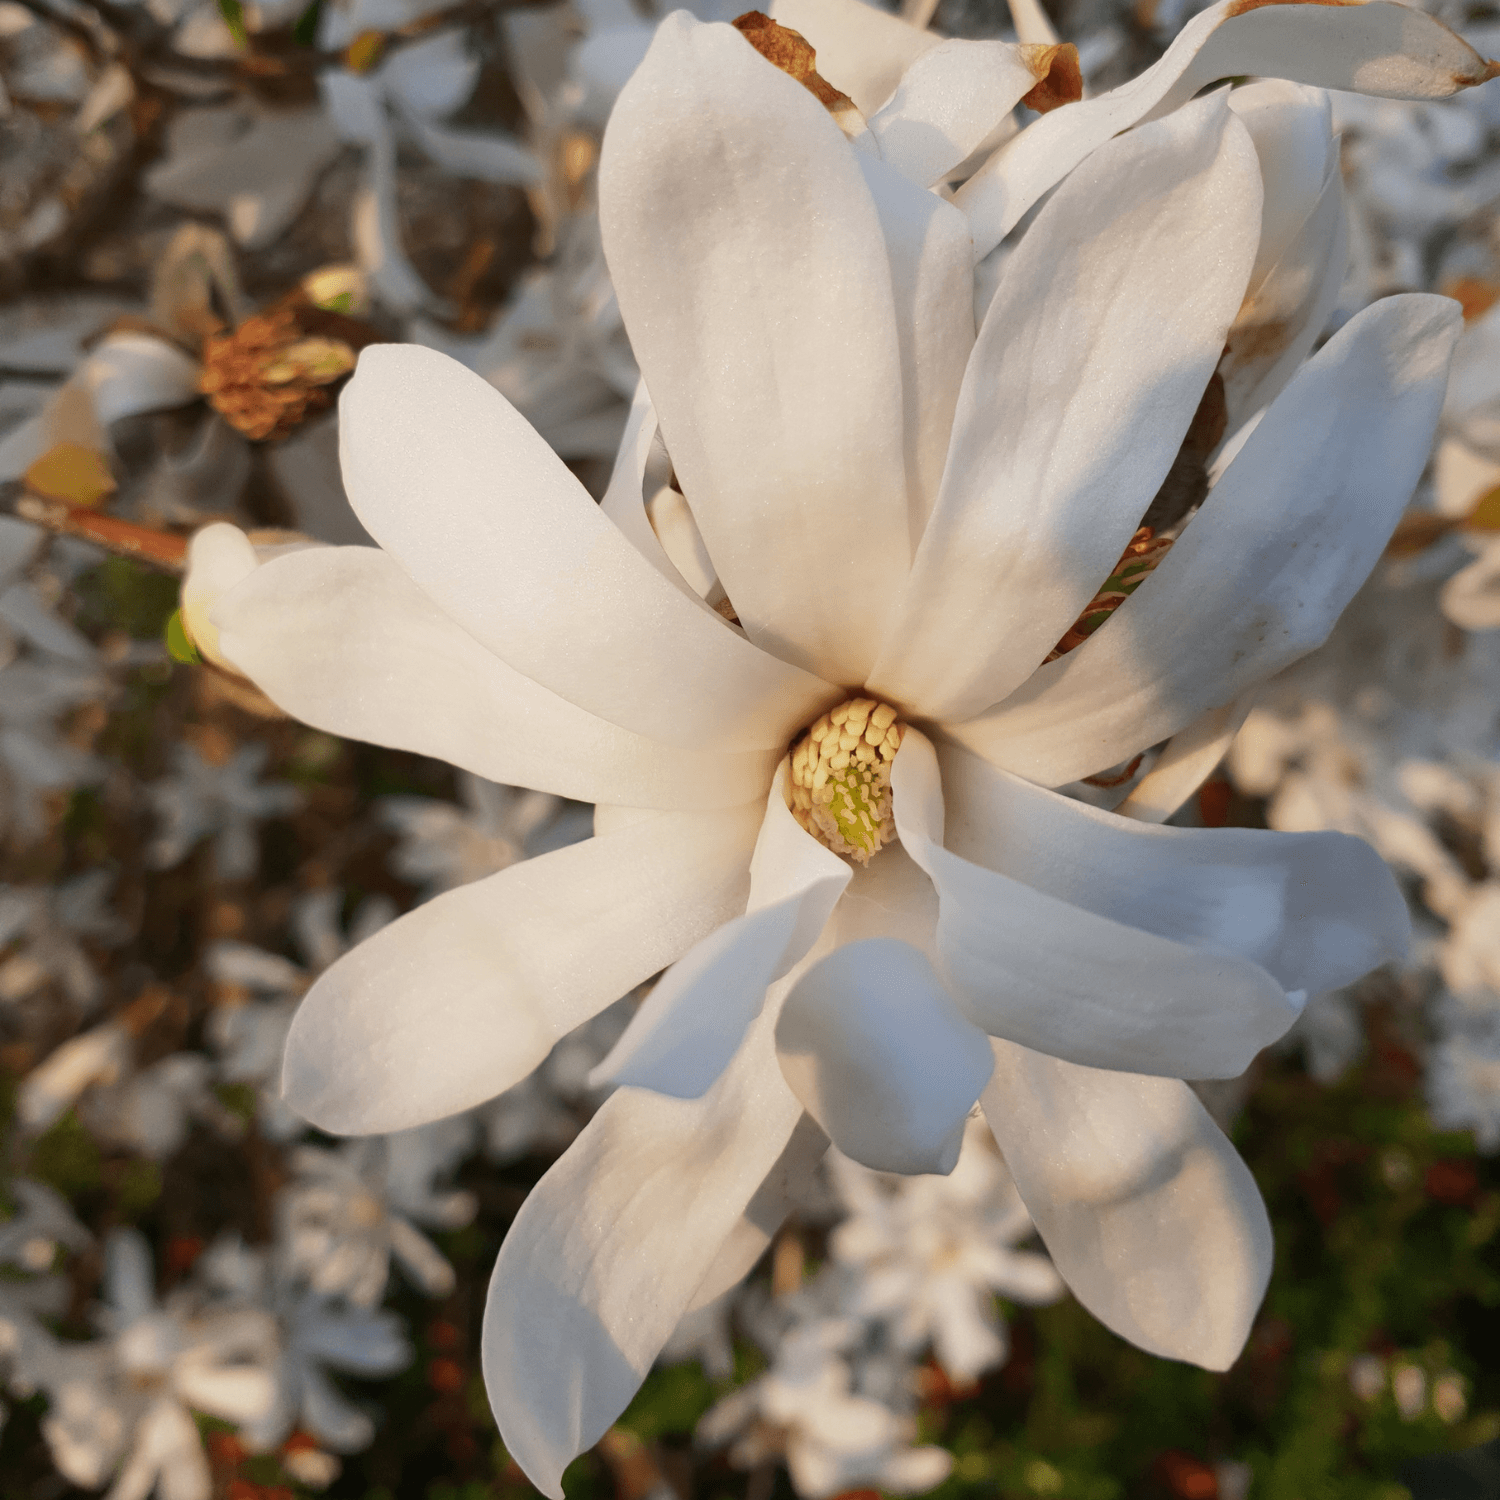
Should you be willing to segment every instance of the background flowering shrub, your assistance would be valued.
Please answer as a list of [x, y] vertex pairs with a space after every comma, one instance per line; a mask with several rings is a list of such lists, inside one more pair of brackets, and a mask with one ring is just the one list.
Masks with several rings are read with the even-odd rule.
[[[651, 33], [643, 7], [366, 0], [300, 5], [0, 3], [0, 498], [0, 1275], [0, 1493], [201, 1500], [301, 1495], [462, 1500], [533, 1493], [498, 1441], [477, 1366], [487, 1269], [523, 1197], [601, 1101], [588, 1081], [640, 998], [624, 997], [499, 1099], [432, 1127], [346, 1144], [316, 1134], [278, 1099], [279, 1051], [299, 996], [348, 947], [422, 899], [586, 835], [591, 810], [296, 726], [242, 682], [196, 660], [174, 617], [184, 536], [212, 518], [348, 542], [363, 537], [339, 484], [331, 398], [362, 346], [402, 338], [452, 352], [504, 392], [598, 493], [637, 378], [600, 253], [592, 178], [603, 120]], [[1351, 265], [1330, 328], [1393, 290], [1447, 290], [1468, 317], [1435, 464], [1386, 560], [1325, 646], [1264, 691], [1227, 759], [1178, 822], [1359, 833], [1397, 870], [1418, 927], [1410, 964], [1313, 1001], [1293, 1034], [1240, 1079], [1201, 1090], [1257, 1177], [1276, 1228], [1277, 1270], [1244, 1357], [1223, 1377], [1149, 1357], [1110, 1335], [1062, 1291], [998, 1155], [973, 1128], [953, 1177], [894, 1179], [834, 1157], [747, 1283], [686, 1321], [625, 1417], [567, 1473], [568, 1495], [625, 1499], [898, 1493], [1117, 1500], [1500, 1496], [1500, 713], [1499, 494], [1500, 102], [1484, 89], [1425, 105], [1335, 97], [1350, 208]], [[1158, 55], [1193, 7], [1099, 2], [1056, 15], [1095, 91], [1132, 76]], [[954, 36], [1010, 35], [1011, 16], [986, 0], [912, 1], [906, 19]], [[1481, 6], [1433, 7], [1488, 55], [1500, 50], [1500, 19]]]

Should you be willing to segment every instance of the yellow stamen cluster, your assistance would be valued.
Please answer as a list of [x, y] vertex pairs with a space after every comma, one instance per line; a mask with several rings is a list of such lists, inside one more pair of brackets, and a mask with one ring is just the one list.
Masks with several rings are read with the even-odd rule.
[[789, 805], [799, 824], [834, 852], [863, 864], [895, 837], [890, 788], [890, 770], [904, 732], [893, 707], [870, 698], [856, 698], [843, 703], [820, 718], [792, 745]]

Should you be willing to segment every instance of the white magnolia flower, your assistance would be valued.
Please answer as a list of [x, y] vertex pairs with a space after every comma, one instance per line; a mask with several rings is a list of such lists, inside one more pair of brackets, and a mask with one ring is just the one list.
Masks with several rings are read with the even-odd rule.
[[745, 1469], [784, 1459], [797, 1495], [818, 1500], [867, 1485], [895, 1495], [926, 1493], [948, 1476], [953, 1455], [936, 1446], [911, 1446], [915, 1422], [886, 1403], [856, 1390], [848, 1355], [863, 1333], [859, 1319], [845, 1315], [815, 1313], [792, 1323], [777, 1343], [772, 1367], [763, 1375], [724, 1398], [702, 1418], [694, 1436], [708, 1448], [730, 1444], [730, 1460]]
[[[433, 1154], [418, 1144], [401, 1146], [399, 1136], [389, 1140], [351, 1142], [337, 1151], [301, 1145], [291, 1155], [294, 1177], [277, 1200], [281, 1239], [289, 1256], [289, 1271], [322, 1297], [340, 1297], [357, 1306], [376, 1306], [385, 1294], [393, 1258], [416, 1288], [431, 1296], [445, 1296], [454, 1286], [454, 1272], [435, 1244], [414, 1225], [413, 1219], [443, 1229], [459, 1228], [472, 1218], [476, 1205], [468, 1193], [433, 1191], [428, 1173], [413, 1169], [407, 1154], [414, 1152], [433, 1165]], [[439, 1162], [451, 1164], [455, 1157], [447, 1132], [440, 1130]], [[456, 1155], [467, 1151], [467, 1139]]]
[[[437, 354], [387, 346], [367, 351], [340, 411], [345, 488], [378, 549], [310, 549], [266, 563], [231, 529], [200, 533], [187, 592], [194, 636], [298, 717], [334, 732], [440, 755], [482, 776], [599, 803], [595, 838], [435, 898], [341, 960], [308, 994], [288, 1041], [287, 1098], [324, 1129], [385, 1132], [468, 1108], [523, 1077], [565, 1031], [670, 963], [605, 1069], [622, 1087], [532, 1194], [505, 1241], [489, 1300], [485, 1368], [507, 1448], [544, 1490], [623, 1408], [683, 1314], [740, 1278], [784, 1209], [784, 1185], [832, 1141], [876, 1170], [947, 1171], [978, 1096], [1059, 1274], [1103, 1321], [1146, 1348], [1222, 1368], [1237, 1354], [1269, 1269], [1269, 1224], [1248, 1172], [1181, 1079], [1236, 1075], [1295, 1019], [1305, 993], [1341, 985], [1401, 950], [1405, 906], [1372, 850], [1336, 836], [1151, 828], [1047, 791], [1172, 741], [1124, 809], [1163, 819], [1223, 753], [1239, 695], [1319, 642], [1377, 557], [1424, 464], [1459, 314], [1440, 298], [1386, 298], [1307, 359], [1338, 277], [1338, 181], [1323, 96], [1279, 82], [1194, 98], [1222, 76], [1281, 67], [1303, 81], [1442, 95], [1488, 74], [1475, 53], [1420, 16], [1421, 57], [1399, 6], [1214, 8], [1193, 22], [1156, 69], [1115, 93], [1055, 110], [991, 155], [950, 203], [935, 193], [1037, 83], [1026, 53], [999, 43], [941, 43], [863, 12], [877, 45], [841, 48], [809, 0], [792, 16], [861, 115], [842, 122], [729, 28], [670, 17], [613, 112], [599, 176], [605, 250], [644, 381], [609, 494], [599, 508], [496, 391]], [[1068, 655], [1047, 660], [1115, 569], [1183, 450], [1229, 339], [1223, 378], [1232, 445], [1206, 503], [1122, 610]], [[658, 428], [685, 501], [654, 532], [641, 486]], [[975, 333], [975, 263], [1050, 193], [994, 277]]]
[[92, 1243], [92, 1236], [78, 1221], [64, 1198], [46, 1184], [25, 1179], [8, 1179], [0, 1189], [13, 1203], [9, 1217], [0, 1221], [0, 1263], [35, 1275], [52, 1269], [59, 1245], [79, 1251]]
[[993, 1300], [997, 1294], [1025, 1304], [1046, 1304], [1064, 1296], [1065, 1287], [1046, 1257], [1013, 1247], [1034, 1232], [1032, 1222], [981, 1120], [971, 1118], [959, 1164], [950, 1175], [883, 1179], [834, 1152], [828, 1164], [850, 1214], [831, 1234], [830, 1251], [835, 1260], [858, 1274], [857, 1290], [844, 1300], [847, 1311], [884, 1320], [897, 1346], [912, 1352], [931, 1344], [938, 1363], [954, 1381], [965, 1384], [1006, 1359], [1005, 1327], [997, 1318]]
[[1433, 1012], [1438, 1034], [1427, 1060], [1426, 1091], [1433, 1120], [1438, 1129], [1471, 1130], [1479, 1150], [1490, 1153], [1500, 1151], [1500, 992], [1478, 991], [1460, 996], [1444, 995]]
[[498, 872], [528, 855], [587, 837], [589, 810], [579, 809], [570, 817], [561, 799], [539, 792], [498, 785], [464, 772], [458, 779], [463, 808], [431, 797], [397, 796], [382, 798], [378, 808], [383, 821], [398, 835], [398, 844], [388, 863], [395, 873], [433, 895]]
[[1445, 615], [1465, 630], [1486, 631], [1500, 628], [1500, 506], [1494, 498], [1500, 487], [1500, 307], [1498, 303], [1465, 329], [1457, 347], [1444, 410], [1443, 433], [1437, 452], [1434, 497], [1438, 512], [1456, 521], [1468, 521], [1459, 534], [1474, 559], [1447, 582], [1441, 599]]
[[40, 836], [47, 824], [47, 794], [98, 781], [105, 770], [101, 761], [67, 742], [59, 732], [59, 720], [70, 711], [109, 696], [110, 682], [96, 668], [53, 656], [26, 655], [0, 670], [0, 824], [27, 838]]
[[87, 1013], [97, 1005], [103, 985], [82, 940], [106, 946], [118, 945], [128, 933], [127, 925], [108, 905], [108, 895], [115, 881], [112, 872], [93, 869], [61, 884], [35, 887], [0, 886], [0, 944], [9, 950], [0, 965], [0, 1000], [12, 1003], [34, 993], [49, 981], [55, 983], [75, 1006]]
[[396, 1314], [374, 1308], [332, 1302], [307, 1287], [291, 1270], [284, 1252], [248, 1249], [237, 1237], [225, 1237], [211, 1246], [194, 1269], [212, 1292], [234, 1304], [267, 1310], [277, 1319], [279, 1346], [273, 1373], [275, 1395], [265, 1414], [241, 1431], [251, 1449], [264, 1452], [277, 1447], [299, 1426], [333, 1452], [350, 1453], [366, 1448], [374, 1437], [374, 1422], [345, 1396], [329, 1376], [332, 1370], [370, 1378], [393, 1375], [409, 1366], [413, 1355]]
[[260, 858], [255, 826], [265, 818], [288, 814], [301, 804], [301, 793], [285, 783], [261, 783], [258, 779], [269, 752], [264, 744], [242, 745], [223, 765], [210, 762], [192, 744], [180, 743], [173, 747], [174, 771], [145, 789], [158, 818], [158, 830], [148, 849], [148, 860], [156, 869], [170, 868], [181, 862], [202, 839], [211, 838], [215, 871], [222, 880], [243, 879], [253, 874]]
[[59, 1471], [75, 1484], [94, 1489], [116, 1474], [105, 1500], [145, 1500], [154, 1492], [174, 1500], [208, 1500], [213, 1487], [192, 1411], [200, 1411], [239, 1425], [256, 1421], [269, 1407], [274, 1389], [267, 1366], [274, 1353], [274, 1329], [267, 1315], [253, 1310], [225, 1311], [194, 1316], [180, 1296], [161, 1306], [155, 1302], [150, 1252], [143, 1238], [134, 1230], [115, 1230], [106, 1245], [103, 1306], [99, 1316], [106, 1338], [85, 1345], [58, 1345], [55, 1364], [43, 1377], [50, 1407], [41, 1427]]

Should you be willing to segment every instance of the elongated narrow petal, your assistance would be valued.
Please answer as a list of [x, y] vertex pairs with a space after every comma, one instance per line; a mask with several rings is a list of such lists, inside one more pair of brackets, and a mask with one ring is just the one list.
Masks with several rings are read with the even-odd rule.
[[958, 1160], [966, 1119], [990, 1075], [992, 1061], [987, 1037], [967, 1019], [937, 977], [926, 957], [909, 944], [886, 937], [841, 945], [802, 974], [787, 997], [775, 1033], [782, 1072], [803, 1105], [842, 1152], [876, 1171], [911, 1173], [950, 1173]]
[[1328, 320], [1344, 277], [1347, 243], [1342, 183], [1327, 93], [1276, 79], [1264, 79], [1233, 90], [1229, 104], [1248, 129], [1256, 147], [1266, 191], [1260, 244], [1244, 303], [1229, 334], [1219, 372], [1224, 382], [1229, 433], [1275, 397], [1306, 357]]
[[1384, 299], [1357, 316], [1305, 365], [1269, 409], [1167, 557], [1122, 608], [1077, 650], [1039, 669], [1013, 698], [979, 719], [950, 727], [953, 735], [994, 763], [1045, 785], [1058, 785], [1098, 771], [1166, 738], [1208, 710], [1227, 703], [1320, 644], [1382, 551], [1426, 462], [1443, 397], [1448, 360], [1462, 323], [1456, 303], [1414, 293]]
[[391, 1132], [430, 1121], [478, 1104], [516, 1083], [544, 1058], [554, 1042], [668, 963], [742, 909], [748, 893], [748, 862], [762, 811], [759, 803], [720, 813], [661, 813], [609, 834], [516, 865], [496, 875], [439, 896], [376, 933], [325, 972], [298, 1009], [288, 1040], [282, 1090], [289, 1104], [319, 1127], [337, 1133]]
[[713, 748], [782, 750], [789, 732], [830, 701], [824, 684], [759, 650], [672, 585], [621, 534], [531, 427], [492, 386], [447, 356], [417, 346], [387, 345], [367, 348], [340, 402], [340, 444], [345, 486], [362, 523], [445, 613], [520, 673], [599, 717], [664, 742]]
[[943, 978], [967, 1014], [988, 1033], [1087, 1066], [1184, 1078], [1233, 1077], [1244, 1071], [1257, 1052], [1286, 1032], [1301, 1010], [1265, 968], [1222, 945], [1180, 942], [1103, 915], [967, 860], [942, 846], [942, 800], [936, 754], [927, 739], [909, 728], [893, 768], [892, 787], [896, 825], [907, 852], [930, 876], [938, 892], [937, 959]]
[[752, 862], [749, 910], [704, 939], [669, 970], [637, 1012], [612, 1052], [596, 1070], [593, 1079], [647, 1087], [681, 1098], [701, 1096], [722, 1073], [763, 1004], [767, 990], [810, 951], [850, 878], [851, 867], [798, 825], [785, 803], [787, 764], [784, 760], [773, 783]]
[[1150, 770], [1114, 810], [1116, 815], [1154, 824], [1164, 823], [1198, 790], [1222, 761], [1255, 702], [1256, 694], [1251, 691], [1232, 703], [1205, 712], [1168, 741]]
[[1128, 83], [1099, 97], [1046, 115], [998, 151], [961, 189], [956, 202], [970, 217], [977, 258], [986, 255], [1042, 196], [1105, 141], [1154, 114], [1174, 110], [1216, 80], [1248, 75], [1395, 98], [1444, 98], [1492, 77], [1489, 64], [1444, 24], [1416, 9], [1387, 0], [1308, 4], [1222, 0], [1187, 23], [1160, 61]]
[[919, 540], [939, 490], [951, 438], [954, 413], [975, 339], [971, 245], [964, 216], [937, 195], [921, 189], [881, 160], [861, 155], [857, 160], [880, 218], [889, 260], [901, 356], [905, 457], [911, 482], [909, 527], [913, 547]]
[[1228, 1369], [1241, 1351], [1269, 1279], [1273, 1250], [1270, 1222], [1252, 1175], [1186, 1084], [1176, 1080], [1084, 1068], [996, 1040], [994, 1076], [984, 1095], [983, 1110], [1029, 1211], [1058, 1270], [1081, 1303], [1112, 1330], [1149, 1352], [1219, 1370]]
[[652, 395], [673, 464], [728, 596], [752, 641], [834, 682], [858, 683], [868, 670], [879, 634], [881, 605], [903, 576], [910, 554], [901, 398], [902, 372], [889, 265], [879, 218], [854, 153], [827, 110], [803, 86], [767, 62], [732, 27], [701, 24], [680, 11], [661, 23], [651, 51], [620, 97], [606, 134], [600, 170], [600, 211], [607, 257], [626, 327]]
[[937, 185], [991, 136], [1038, 81], [1023, 47], [1007, 42], [948, 39], [912, 62], [886, 104], [868, 121], [885, 162], [922, 188]]
[[304, 722], [341, 736], [430, 755], [500, 783], [526, 786], [581, 800], [644, 807], [736, 807], [754, 799], [772, 773], [776, 751], [708, 752], [655, 742], [596, 717], [535, 683], [493, 655], [432, 603], [387, 554], [369, 547], [309, 548], [271, 561], [255, 570], [213, 606], [221, 653], [284, 710]]
[[482, 1364], [505, 1447], [544, 1494], [561, 1500], [561, 1472], [576, 1454], [596, 1441], [627, 1405], [764, 1182], [778, 1164], [803, 1112], [783, 1080], [770, 1042], [774, 1016], [769, 1010], [754, 1027], [730, 1068], [703, 1099], [678, 1100], [645, 1090], [620, 1089], [607, 1100], [571, 1148], [531, 1192], [507, 1233], [491, 1282], [484, 1324]]
[[978, 714], [1022, 682], [1062, 636], [1116, 564], [1177, 454], [1243, 297], [1259, 234], [1260, 177], [1254, 146], [1222, 98], [1213, 96], [1108, 144], [1061, 186], [1007, 265], [978, 337], [960, 395], [947, 471], [869, 688], [941, 720]]
[[775, 0], [768, 10], [777, 22], [801, 33], [815, 48], [819, 72], [849, 97], [866, 117], [874, 114], [887, 100], [916, 59], [941, 45], [943, 40], [861, 0]]
[[1314, 994], [1351, 983], [1378, 965], [1403, 958], [1411, 925], [1405, 901], [1386, 863], [1362, 840], [1331, 832], [1290, 834], [1243, 828], [1179, 829], [1140, 823], [1059, 795], [996, 769], [961, 747], [949, 744], [938, 748], [947, 811], [947, 848], [952, 852], [1100, 916], [1180, 942], [1212, 946], [1245, 957], [1269, 972], [1283, 988]]

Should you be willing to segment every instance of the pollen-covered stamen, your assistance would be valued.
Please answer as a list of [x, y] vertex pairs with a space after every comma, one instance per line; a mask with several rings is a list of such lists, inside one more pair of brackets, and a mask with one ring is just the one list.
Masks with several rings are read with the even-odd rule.
[[834, 852], [863, 864], [896, 836], [891, 803], [890, 770], [905, 730], [892, 706], [867, 698], [856, 698], [839, 705], [814, 723], [792, 746], [788, 803], [798, 822]]

